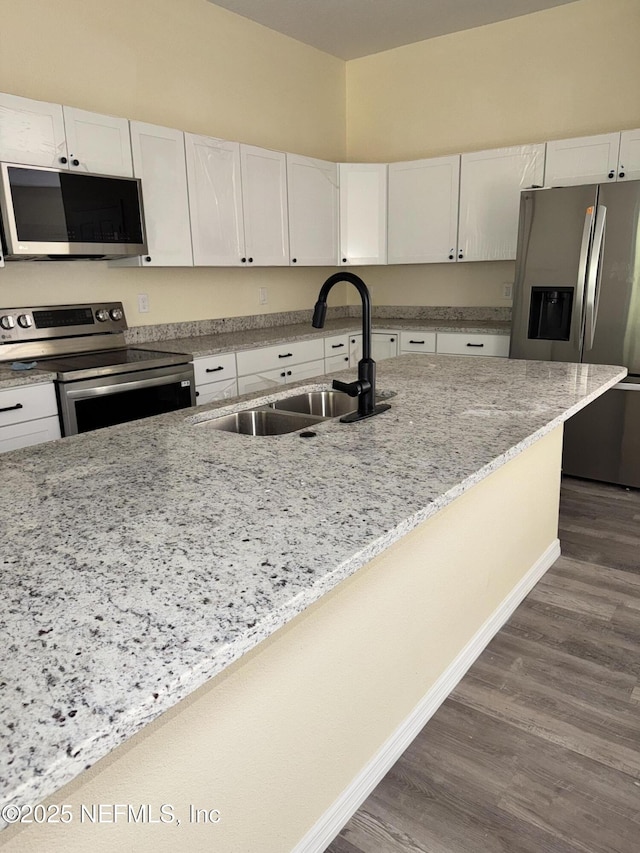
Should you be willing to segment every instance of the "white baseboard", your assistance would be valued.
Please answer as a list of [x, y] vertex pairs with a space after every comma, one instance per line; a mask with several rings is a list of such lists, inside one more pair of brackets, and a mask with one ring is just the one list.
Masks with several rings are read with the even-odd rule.
[[332, 841], [414, 739], [461, 679], [492, 638], [508, 620], [517, 607], [560, 555], [560, 544], [557, 538], [541, 556], [522, 579], [475, 634], [412, 712], [401, 724], [376, 754], [333, 804], [293, 849], [291, 853], [323, 853]]

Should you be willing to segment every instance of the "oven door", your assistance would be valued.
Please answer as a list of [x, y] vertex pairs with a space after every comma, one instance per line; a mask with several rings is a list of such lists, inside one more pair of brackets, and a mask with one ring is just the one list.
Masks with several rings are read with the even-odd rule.
[[189, 364], [176, 366], [68, 382], [57, 383], [64, 436], [68, 436], [185, 408], [195, 405], [195, 386], [193, 366]]

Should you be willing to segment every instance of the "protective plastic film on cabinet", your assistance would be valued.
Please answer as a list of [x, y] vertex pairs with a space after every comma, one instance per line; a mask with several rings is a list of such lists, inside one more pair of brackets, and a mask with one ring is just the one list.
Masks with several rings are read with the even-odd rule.
[[545, 144], [534, 144], [467, 153], [461, 156], [459, 227], [457, 261], [485, 261], [512, 260], [516, 258], [516, 251], [520, 192], [525, 188], [543, 185]]
[[67, 160], [67, 150], [62, 109], [62, 105], [32, 100], [0, 92], [0, 161], [32, 165], [65, 167]]

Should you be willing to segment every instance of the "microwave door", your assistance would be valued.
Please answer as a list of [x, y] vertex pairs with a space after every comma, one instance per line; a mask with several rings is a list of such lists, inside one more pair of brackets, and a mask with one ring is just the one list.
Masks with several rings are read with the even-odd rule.
[[576, 362], [581, 360], [584, 323], [585, 286], [595, 221], [597, 185], [523, 191], [521, 195], [510, 353], [511, 358]]

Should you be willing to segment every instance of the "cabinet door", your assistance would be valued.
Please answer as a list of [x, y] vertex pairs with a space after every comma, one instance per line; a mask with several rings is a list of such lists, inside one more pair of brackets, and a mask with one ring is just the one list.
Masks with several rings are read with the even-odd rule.
[[248, 264], [267, 266], [276, 265], [289, 265], [286, 171], [286, 159], [284, 153], [240, 144], [245, 243]]
[[618, 168], [618, 180], [636, 180], [640, 179], [640, 129], [624, 131], [620, 134], [620, 144]]
[[193, 266], [184, 142], [184, 135], [181, 131], [133, 121], [131, 125], [131, 134], [134, 170], [135, 176], [142, 179], [142, 194], [149, 255], [142, 259], [142, 266]]
[[362, 333], [352, 333], [349, 337], [349, 367], [355, 367], [362, 358]]
[[338, 185], [337, 164], [292, 154], [286, 154], [287, 168], [289, 233], [291, 264], [308, 265], [335, 266], [338, 262]]
[[510, 336], [481, 333], [439, 333], [437, 335], [437, 353], [475, 356], [493, 356], [508, 357]]
[[240, 395], [257, 392], [263, 390], [271, 389], [285, 384], [286, 376], [286, 370], [282, 369], [276, 370], [269, 370], [254, 374], [238, 377], [238, 391]]
[[196, 405], [204, 405], [214, 401], [236, 397], [238, 393], [236, 378], [229, 380], [224, 380], [216, 382], [212, 382], [197, 386], [196, 395]]
[[70, 170], [110, 175], [129, 177], [133, 176], [133, 170], [129, 124], [128, 119], [92, 113], [75, 108], [64, 106], [63, 111]]
[[325, 373], [325, 363], [324, 358], [299, 365], [292, 365], [286, 372], [285, 382], [289, 383], [324, 375]]
[[9, 451], [61, 438], [59, 419], [56, 415], [46, 418], [41, 418], [4, 427], [0, 427], [0, 453]]
[[371, 356], [374, 361], [378, 361], [393, 357], [398, 354], [398, 333], [393, 332], [372, 332], [372, 352]]
[[486, 261], [515, 259], [521, 190], [532, 185], [542, 185], [545, 144], [519, 146], [465, 154], [461, 155], [461, 173], [458, 252], [457, 257], [458, 261]]
[[596, 183], [615, 180], [618, 161], [620, 133], [611, 133], [593, 136], [547, 142], [544, 186], [563, 186]]
[[455, 156], [389, 164], [388, 235], [388, 263], [430, 263], [455, 262], [457, 245], [460, 156]]
[[194, 263], [197, 266], [238, 266], [246, 262], [242, 208], [240, 153], [239, 143], [186, 133], [185, 140]]
[[426, 353], [434, 353], [436, 350], [436, 333], [416, 330], [414, 331], [404, 331], [400, 332], [400, 352], [405, 353], [411, 353], [415, 352]]
[[33, 100], [8, 94], [0, 93], [0, 161], [42, 166], [63, 168], [67, 162], [67, 153], [62, 105]]
[[387, 228], [387, 164], [339, 164], [340, 230], [340, 255], [341, 263], [347, 265], [360, 265], [385, 264], [387, 260], [386, 236]]
[[342, 355], [336, 355], [325, 357], [325, 372], [327, 373], [345, 369], [350, 366], [349, 363], [349, 355], [346, 353]]

